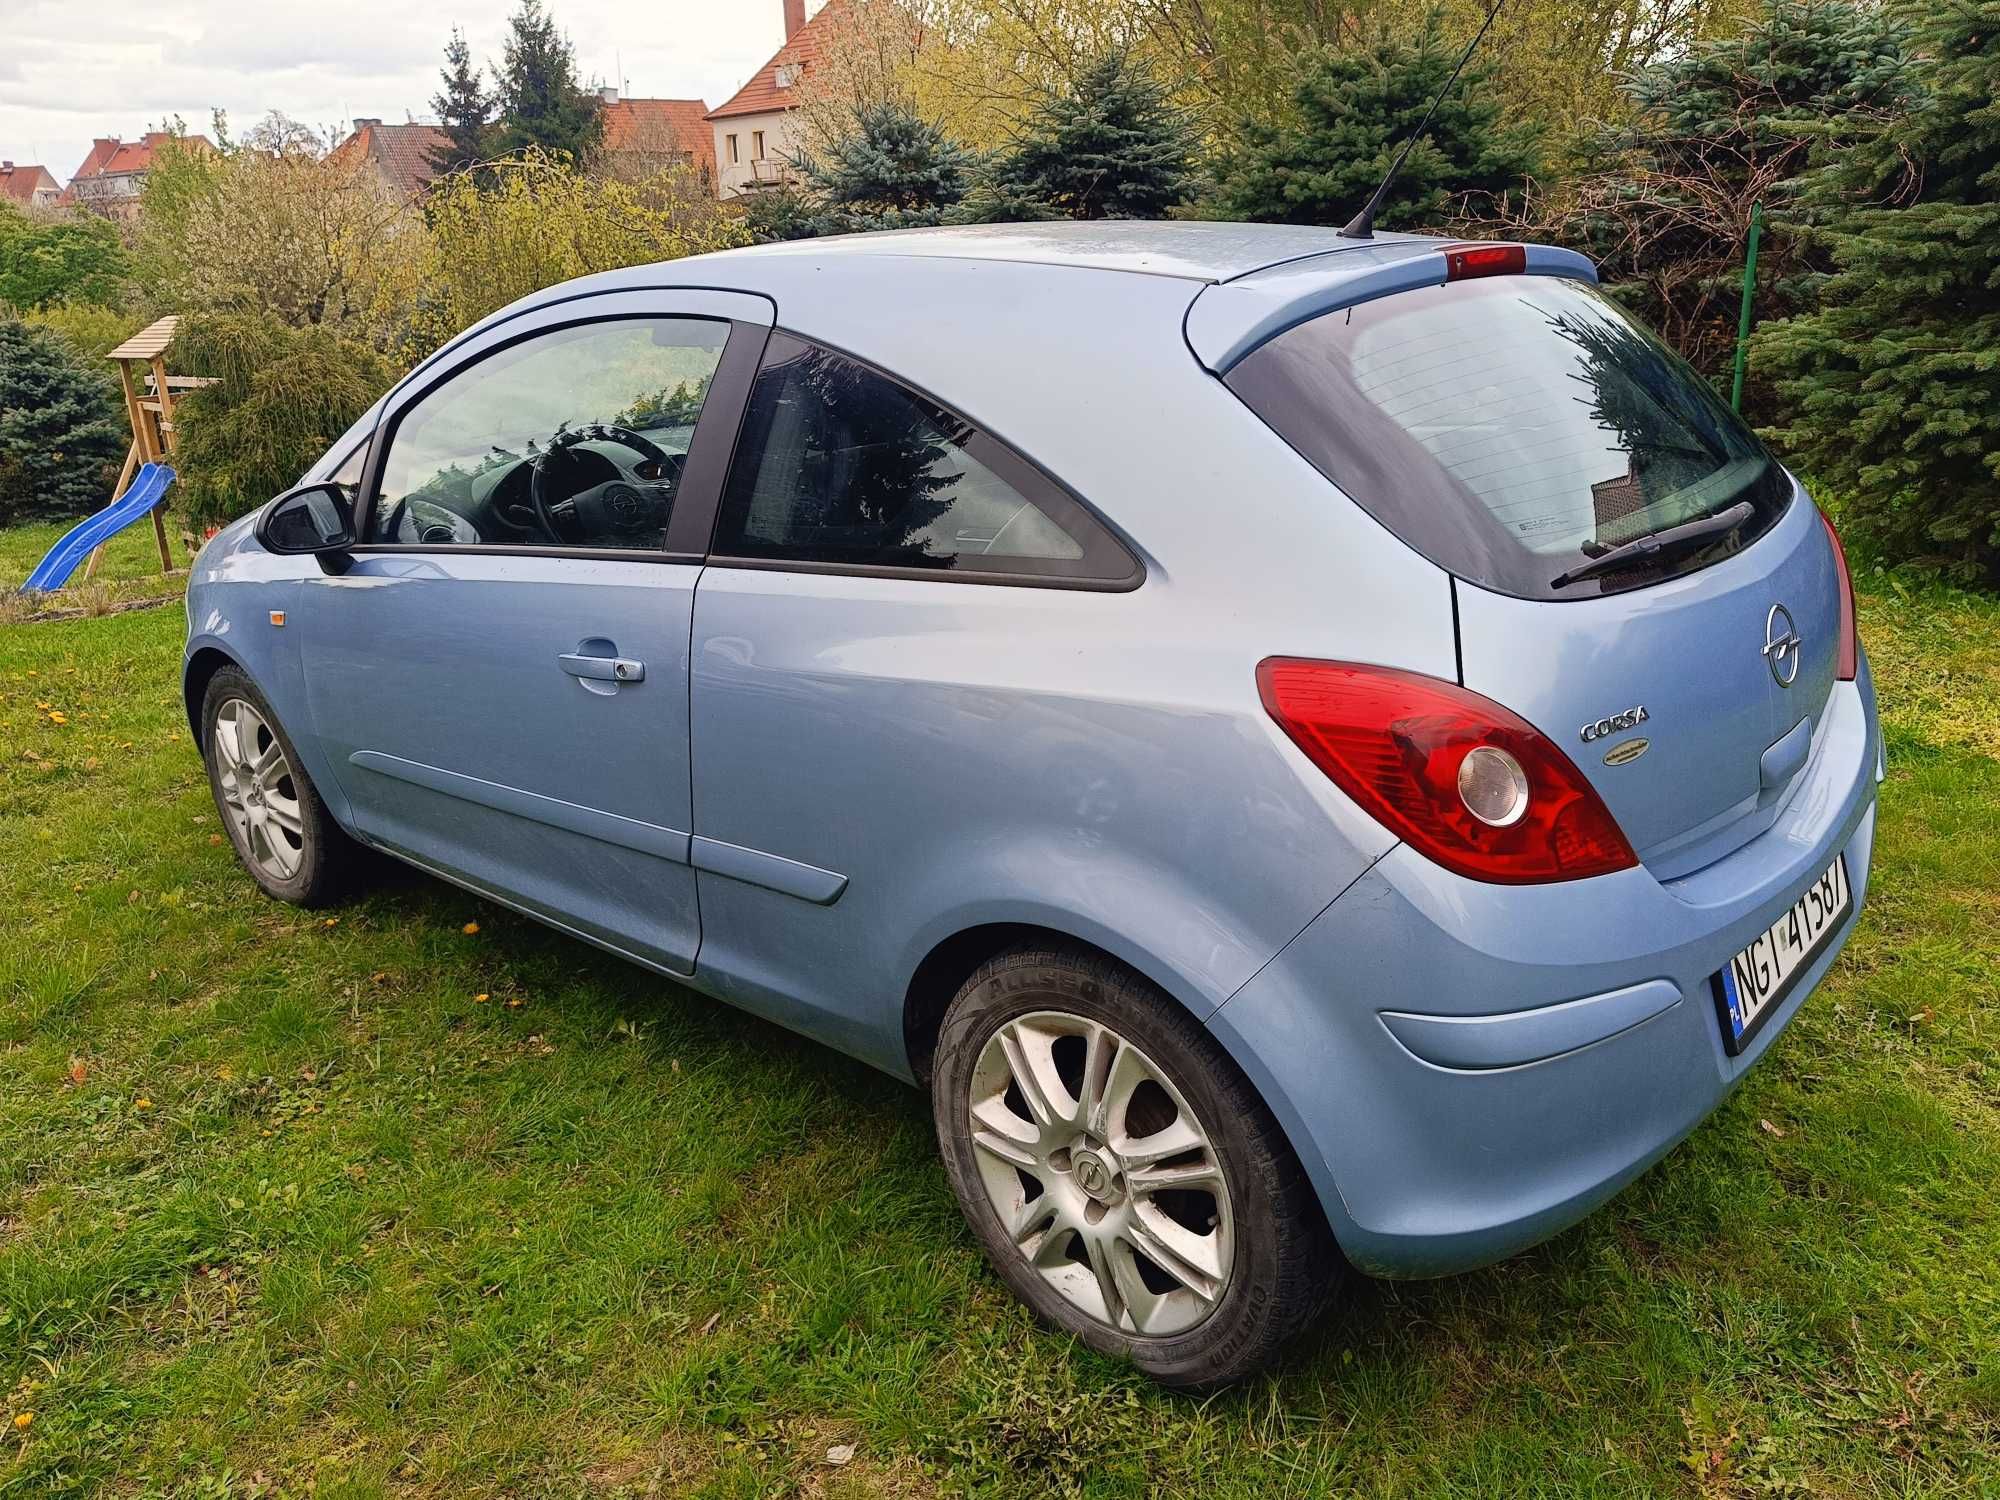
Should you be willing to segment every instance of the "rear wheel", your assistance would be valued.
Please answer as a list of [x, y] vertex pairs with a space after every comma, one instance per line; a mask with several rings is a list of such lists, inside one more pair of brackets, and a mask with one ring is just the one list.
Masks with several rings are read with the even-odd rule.
[[932, 1083], [934, 1113], [947, 1170], [969, 1222], [1004, 1280], [1038, 1315], [1105, 1353], [1126, 1357], [1166, 1385], [1207, 1388], [1241, 1378], [1268, 1362], [1318, 1308], [1336, 1262], [1317, 1202], [1281, 1132], [1244, 1077], [1205, 1029], [1146, 982], [1095, 954], [1054, 950], [1005, 954], [976, 972], [949, 1007], [940, 1035]]
[[267, 894], [293, 904], [312, 908], [332, 901], [350, 885], [365, 854], [332, 819], [267, 701], [245, 674], [233, 667], [224, 667], [210, 679], [203, 702], [203, 752], [216, 805], [240, 861]]

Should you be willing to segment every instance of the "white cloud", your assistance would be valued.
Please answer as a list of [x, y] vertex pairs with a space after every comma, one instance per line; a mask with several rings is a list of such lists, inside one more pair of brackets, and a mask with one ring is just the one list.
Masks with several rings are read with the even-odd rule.
[[[9, 0], [8, 57], [0, 65], [0, 155], [19, 162], [40, 161], [65, 182], [99, 135], [131, 139], [175, 114], [201, 132], [219, 107], [239, 131], [275, 109], [321, 128], [342, 126], [356, 114], [387, 119], [429, 118], [444, 47], [454, 23], [465, 30], [475, 61], [498, 60], [512, 0], [459, 0], [445, 7], [404, 0], [178, 0], [170, 7], [142, 0]], [[776, 50], [783, 38], [782, 0], [545, 0], [574, 45], [586, 81], [619, 82], [642, 97], [699, 97], [718, 105]]]

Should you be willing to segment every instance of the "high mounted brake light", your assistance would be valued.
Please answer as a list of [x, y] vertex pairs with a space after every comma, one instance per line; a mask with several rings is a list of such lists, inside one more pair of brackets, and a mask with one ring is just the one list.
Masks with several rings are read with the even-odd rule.
[[1447, 282], [1501, 274], [1524, 274], [1526, 270], [1525, 246], [1517, 244], [1495, 244], [1491, 245], [1466, 245], [1446, 248]]
[[1273, 657], [1261, 662], [1256, 672], [1264, 707], [1305, 755], [1371, 816], [1421, 854], [1453, 872], [1493, 884], [1549, 883], [1605, 874], [1637, 865], [1635, 853], [1595, 789], [1551, 740], [1509, 710], [1451, 682], [1389, 668], [1334, 661]]

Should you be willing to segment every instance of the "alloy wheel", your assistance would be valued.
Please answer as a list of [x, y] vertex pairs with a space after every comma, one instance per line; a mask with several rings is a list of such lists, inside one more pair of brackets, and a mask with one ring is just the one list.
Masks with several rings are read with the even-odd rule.
[[1132, 1042], [1099, 1021], [1045, 1010], [1009, 1019], [986, 1041], [972, 1073], [969, 1104], [971, 1139], [982, 1184], [1008, 1238], [1037, 1274], [1072, 1306], [1118, 1329], [1148, 1337], [1181, 1334], [1206, 1319], [1222, 1300], [1233, 1267], [1234, 1241], [1228, 1183], [1208, 1130], [1166, 1073]]
[[230, 698], [219, 707], [214, 726], [214, 751], [222, 804], [247, 859], [268, 878], [282, 883], [296, 877], [304, 857], [304, 816], [293, 771], [276, 734], [255, 706], [240, 698]]

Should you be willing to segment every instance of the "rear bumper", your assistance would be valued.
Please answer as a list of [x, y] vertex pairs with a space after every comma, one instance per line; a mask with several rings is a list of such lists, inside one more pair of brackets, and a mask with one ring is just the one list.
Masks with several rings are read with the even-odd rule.
[[[1838, 955], [1863, 907], [1872, 852], [1880, 737], [1866, 665], [1858, 682], [1836, 684], [1821, 743], [1773, 827], [1723, 861], [1665, 883], [1643, 868], [1558, 886], [1502, 887], [1461, 880], [1400, 846], [1384, 857], [1209, 1019], [1281, 1117], [1349, 1258], [1372, 1274], [1426, 1277], [1470, 1268], [1514, 1253], [1573, 1223], [1659, 1159], [1699, 1124], [1784, 1030]], [[1725, 1051], [1710, 978], [1844, 851], [1855, 910], [1740, 1057]]]

